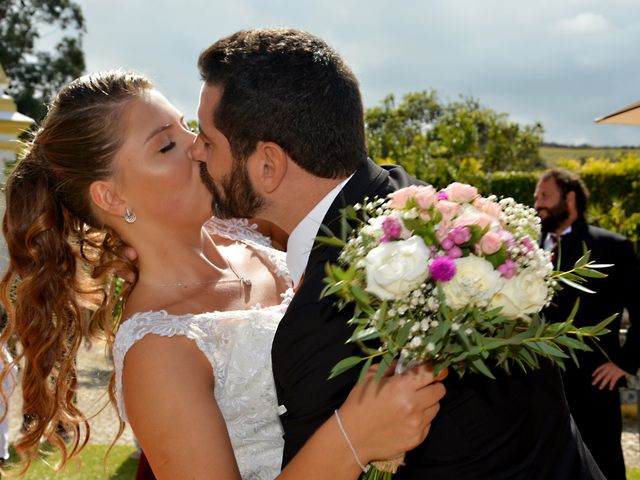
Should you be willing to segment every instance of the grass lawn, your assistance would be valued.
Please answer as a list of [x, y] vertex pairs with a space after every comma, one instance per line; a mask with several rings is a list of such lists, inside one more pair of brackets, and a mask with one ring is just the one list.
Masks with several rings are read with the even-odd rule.
[[[57, 456], [42, 458], [35, 462], [24, 476], [19, 478], [34, 480], [130, 480], [134, 479], [138, 461], [130, 458], [131, 453], [135, 450], [135, 446], [115, 445], [108, 458], [105, 472], [104, 458], [108, 445], [89, 445], [81, 453], [79, 458], [68, 463], [62, 471], [57, 474], [50, 465], [55, 463]], [[640, 480], [640, 468], [627, 468], [627, 480]], [[16, 459], [13, 451], [9, 462]]]
[[[59, 457], [55, 455], [48, 457], [42, 457], [37, 461], [33, 463], [28, 471], [22, 478], [32, 480], [102, 480], [106, 479], [121, 480], [134, 480], [137, 466], [137, 460], [131, 459], [130, 455], [136, 448], [132, 445], [117, 445], [111, 450], [105, 466], [105, 454], [109, 445], [89, 445], [83, 449], [78, 458], [67, 463], [62, 471], [57, 472], [50, 466], [55, 464]], [[12, 450], [8, 465], [17, 458]]]
[[604, 157], [612, 159], [622, 153], [635, 153], [640, 155], [640, 148], [617, 148], [613, 147], [605, 148], [583, 148], [561, 147], [544, 146], [540, 148], [540, 154], [546, 164], [551, 167], [555, 165], [560, 158], [567, 158], [581, 160], [591, 157], [601, 158]]

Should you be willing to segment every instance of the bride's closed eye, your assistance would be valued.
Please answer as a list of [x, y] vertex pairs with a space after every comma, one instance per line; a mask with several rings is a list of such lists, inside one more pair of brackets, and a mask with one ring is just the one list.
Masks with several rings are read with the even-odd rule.
[[164, 154], [168, 152], [176, 146], [176, 142], [174, 141], [170, 141], [170, 142], [159, 150], [160, 152], [160, 153]]

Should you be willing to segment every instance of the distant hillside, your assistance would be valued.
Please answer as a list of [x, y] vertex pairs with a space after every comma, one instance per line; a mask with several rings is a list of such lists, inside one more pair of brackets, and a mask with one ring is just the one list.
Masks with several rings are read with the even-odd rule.
[[554, 144], [545, 144], [540, 149], [540, 155], [548, 166], [552, 166], [556, 164], [557, 160], [561, 158], [571, 158], [581, 160], [592, 157], [602, 158], [603, 157], [612, 159], [624, 153], [635, 153], [640, 156], [640, 147], [602, 147], [580, 146], [576, 147]]

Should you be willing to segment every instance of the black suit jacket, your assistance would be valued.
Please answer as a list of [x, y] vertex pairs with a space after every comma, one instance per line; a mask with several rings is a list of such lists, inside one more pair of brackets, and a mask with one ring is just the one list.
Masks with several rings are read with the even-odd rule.
[[[501, 375], [495, 382], [472, 374], [461, 380], [452, 375], [447, 380], [447, 393], [426, 441], [407, 456], [407, 466], [401, 468], [396, 478], [467, 479], [547, 479], [602, 478], [571, 422], [558, 373], [554, 367], [546, 366], [543, 370], [527, 375]], [[352, 311], [337, 311], [331, 298], [320, 300], [326, 262], [336, 262], [340, 250], [326, 246], [316, 246], [311, 254], [302, 285], [292, 301], [276, 332], [272, 349], [273, 370], [279, 402], [287, 411], [281, 416], [285, 442], [283, 464], [287, 463], [321, 424], [342, 404], [357, 379], [358, 368], [327, 381], [331, 369], [340, 359], [360, 353], [357, 346], [345, 343], [352, 331], [346, 324]], [[384, 196], [397, 189], [417, 182], [397, 166], [381, 168], [370, 161], [357, 171], [331, 206], [324, 223], [338, 233], [341, 207], [360, 202], [365, 197]]]
[[[572, 226], [571, 232], [562, 236], [556, 254], [560, 262], [559, 268], [564, 271], [570, 270], [578, 259], [583, 255], [585, 246], [591, 252], [590, 258], [598, 264], [613, 264], [613, 267], [601, 270], [609, 276], [603, 279], [588, 279], [586, 286], [597, 293], [589, 294], [567, 286], [557, 294], [550, 307], [545, 310], [545, 314], [548, 319], [554, 321], [566, 318], [573, 307], [576, 299], [580, 298], [580, 306], [574, 322], [575, 326], [585, 326], [594, 325], [615, 313], [621, 314], [609, 325], [610, 333], [600, 338], [599, 344], [611, 360], [627, 372], [635, 374], [640, 366], [640, 298], [638, 287], [640, 279], [640, 264], [630, 241], [618, 234], [587, 224], [584, 219], [578, 219]], [[593, 370], [609, 360], [597, 347], [593, 352], [578, 352], [579, 369], [572, 363], [567, 366], [570, 373], [583, 375], [590, 380]], [[630, 326], [624, 346], [620, 345], [619, 334], [622, 311], [626, 308], [629, 314]]]

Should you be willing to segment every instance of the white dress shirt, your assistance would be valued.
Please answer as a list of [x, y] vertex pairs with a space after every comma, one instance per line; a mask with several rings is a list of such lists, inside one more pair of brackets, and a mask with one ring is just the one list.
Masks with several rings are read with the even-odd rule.
[[289, 236], [287, 244], [286, 257], [286, 262], [293, 280], [293, 287], [297, 289], [308, 262], [309, 258], [315, 239], [318, 235], [319, 229], [330, 207], [337, 196], [353, 175], [351, 175], [332, 189], [324, 198], [320, 200], [312, 210], [298, 223]]
[[547, 233], [543, 243], [543, 249], [546, 251], [552, 251], [557, 244], [560, 237], [572, 232], [572, 226], [568, 226], [559, 236], [551, 232]]

